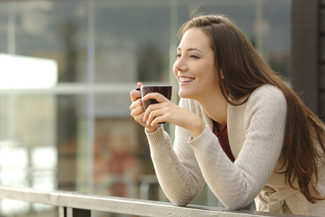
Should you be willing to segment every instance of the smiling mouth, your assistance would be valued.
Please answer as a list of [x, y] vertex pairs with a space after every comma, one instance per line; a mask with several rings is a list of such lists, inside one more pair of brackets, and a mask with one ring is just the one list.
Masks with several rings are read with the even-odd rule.
[[194, 78], [182, 77], [181, 76], [179, 80], [181, 84], [182, 83], [188, 83], [194, 81], [192, 80], [196, 80]]

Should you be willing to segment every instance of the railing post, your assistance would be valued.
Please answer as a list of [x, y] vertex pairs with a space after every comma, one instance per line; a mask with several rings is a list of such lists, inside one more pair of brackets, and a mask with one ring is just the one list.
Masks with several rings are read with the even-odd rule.
[[67, 210], [67, 217], [91, 217], [91, 211], [89, 210], [82, 209], [72, 208], [68, 207]]
[[68, 207], [66, 208], [67, 210], [67, 216], [65, 217], [73, 217], [73, 208]]
[[79, 209], [68, 207], [59, 207], [59, 217], [90, 217], [91, 215], [91, 211], [89, 210]]
[[59, 207], [59, 217], [67, 217], [66, 211], [66, 207]]

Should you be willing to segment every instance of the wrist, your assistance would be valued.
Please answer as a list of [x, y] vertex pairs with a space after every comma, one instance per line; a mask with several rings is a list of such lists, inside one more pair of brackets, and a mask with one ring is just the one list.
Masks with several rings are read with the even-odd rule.
[[200, 135], [204, 130], [205, 130], [206, 126], [202, 120], [200, 117], [198, 121], [194, 121], [192, 125], [191, 130], [190, 129], [193, 139]]
[[146, 132], [149, 133], [155, 133], [153, 132], [157, 131], [157, 129], [158, 129], [160, 125], [157, 127], [145, 127]]

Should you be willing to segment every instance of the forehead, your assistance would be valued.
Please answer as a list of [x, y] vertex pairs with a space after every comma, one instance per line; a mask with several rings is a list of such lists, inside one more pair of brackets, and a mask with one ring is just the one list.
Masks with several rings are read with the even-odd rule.
[[192, 28], [185, 32], [179, 45], [179, 48], [184, 49], [193, 48], [197, 48], [201, 50], [207, 49], [211, 49], [211, 44], [209, 36], [199, 28]]

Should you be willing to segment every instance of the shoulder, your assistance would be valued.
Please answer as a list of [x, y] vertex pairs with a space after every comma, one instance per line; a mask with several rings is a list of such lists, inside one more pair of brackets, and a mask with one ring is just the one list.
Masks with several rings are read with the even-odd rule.
[[249, 97], [248, 101], [247, 102], [247, 106], [248, 108], [253, 107], [267, 107], [270, 109], [285, 109], [287, 104], [286, 100], [284, 95], [280, 89], [272, 85], [264, 85], [254, 90]]
[[245, 111], [246, 116], [248, 113], [252, 114], [257, 111], [264, 110], [264, 111], [269, 110], [274, 111], [278, 110], [282, 110], [286, 111], [287, 105], [286, 99], [284, 95], [280, 89], [272, 85], [267, 84], [259, 87], [254, 90], [248, 97], [248, 100], [247, 96], [237, 100], [232, 101], [236, 104], [242, 102], [247, 99], [246, 103], [243, 104], [239, 106], [233, 105], [235, 106], [230, 106], [231, 109], [236, 111], [240, 110]]
[[251, 94], [248, 101], [261, 100], [263, 101], [274, 100], [284, 103], [286, 102], [285, 97], [281, 90], [278, 88], [272, 85], [264, 85], [254, 90]]
[[274, 86], [270, 85], [263, 85], [252, 92], [246, 104], [245, 115], [246, 113], [246, 120], [251, 120], [253, 117], [263, 119], [265, 120], [266, 118], [275, 120], [281, 119], [285, 119], [287, 111], [287, 103], [284, 95], [280, 89]]

